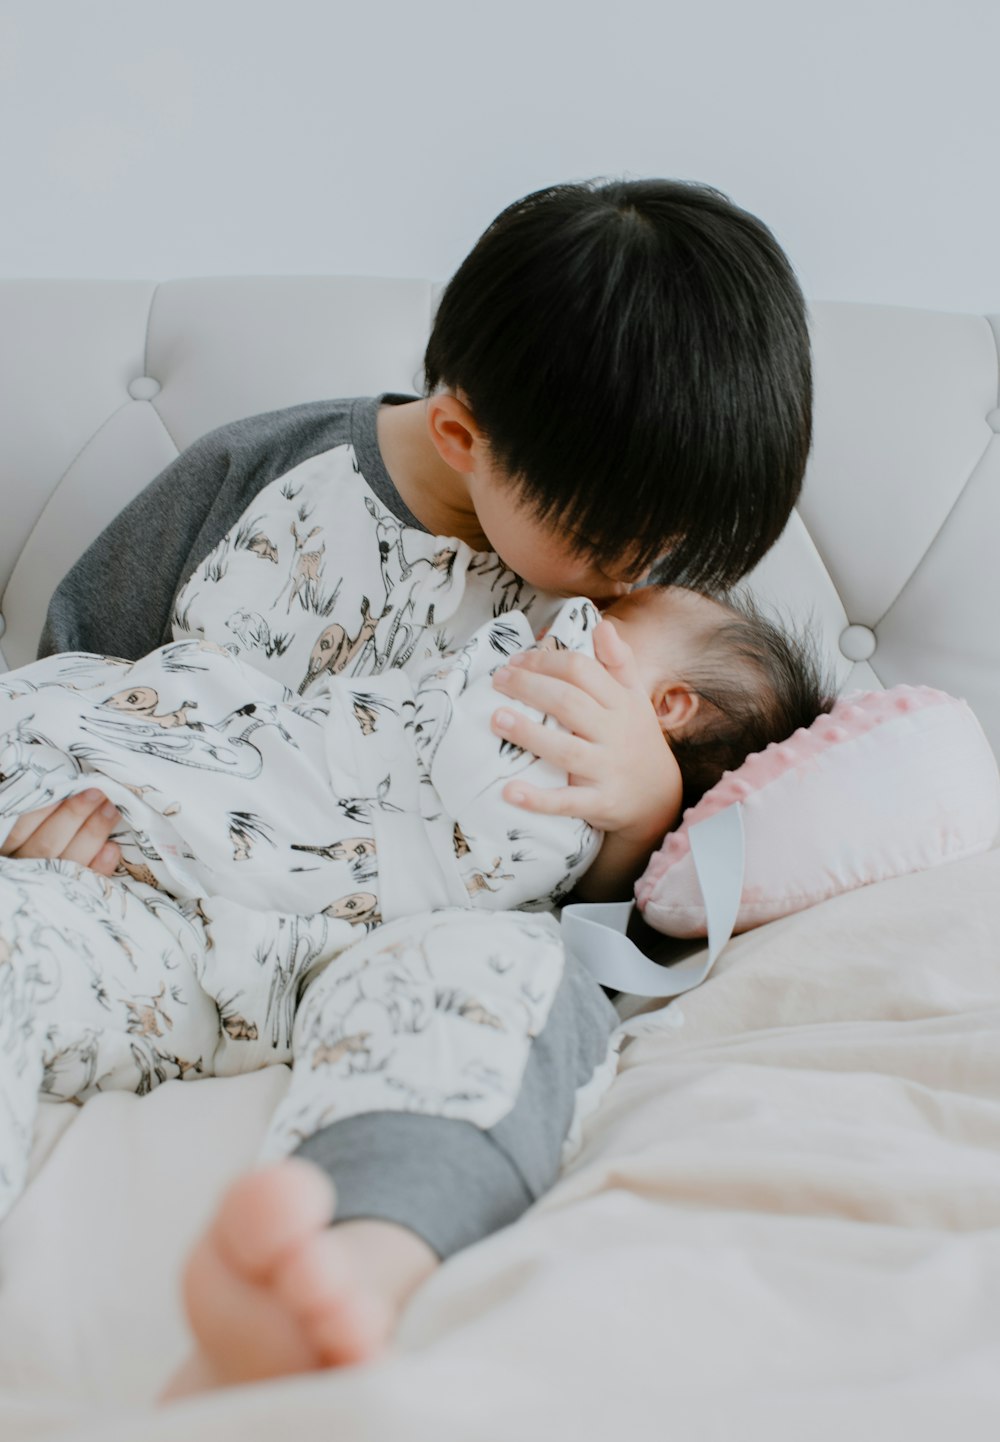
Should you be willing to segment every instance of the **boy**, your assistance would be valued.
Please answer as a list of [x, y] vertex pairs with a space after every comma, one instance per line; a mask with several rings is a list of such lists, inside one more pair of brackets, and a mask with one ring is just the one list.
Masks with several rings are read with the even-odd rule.
[[[70, 572], [53, 597], [41, 651], [86, 650], [136, 659], [172, 636], [201, 635], [224, 646], [239, 630], [260, 638], [254, 664], [298, 688], [315, 666], [373, 672], [401, 664], [414, 644], [460, 645], [490, 616], [518, 606], [543, 626], [559, 596], [581, 594], [604, 605], [660, 561], [658, 579], [709, 588], [727, 586], [752, 567], [780, 534], [801, 485], [812, 425], [810, 359], [803, 298], [785, 257], [764, 225], [706, 187], [660, 180], [553, 186], [513, 204], [488, 228], [443, 293], [425, 357], [426, 398], [314, 403], [236, 423], [198, 441], [127, 507]], [[570, 693], [544, 707], [589, 744], [594, 765], [585, 820], [616, 832], [619, 854], [601, 894], [624, 894], [664, 827], [669, 778], [656, 772], [662, 748], [633, 692], [627, 655], [599, 653], [621, 689], [595, 735], [572, 726]], [[479, 556], [443, 617], [435, 583], [433, 538], [460, 538]], [[14, 853], [62, 855], [75, 819], [55, 816], [25, 852], [23, 827]], [[431, 578], [414, 596], [413, 552], [423, 541]], [[523, 673], [513, 695], [537, 701], [540, 677]], [[622, 758], [636, 761], [646, 785], [631, 786]], [[562, 679], [566, 666], [554, 656], [546, 675]], [[276, 593], [263, 611], [257, 600], [262, 584]], [[579, 805], [581, 797], [553, 796], [549, 805]]]

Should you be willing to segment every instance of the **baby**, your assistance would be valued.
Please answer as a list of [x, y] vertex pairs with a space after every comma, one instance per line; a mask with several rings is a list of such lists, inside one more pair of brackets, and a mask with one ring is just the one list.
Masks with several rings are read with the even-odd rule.
[[[491, 677], [505, 662], [538, 645], [593, 653], [592, 634], [601, 617], [589, 600], [567, 601], [538, 640], [522, 611], [501, 613], [455, 653], [361, 680], [325, 673], [301, 697], [210, 642], [170, 643], [135, 663], [74, 653], [53, 656], [6, 674], [0, 682], [0, 840], [19, 815], [94, 785], [95, 776], [130, 825], [121, 835], [122, 875], [182, 902], [220, 896], [245, 907], [317, 915], [365, 928], [432, 907], [547, 908], [560, 901], [595, 860], [603, 835], [577, 818], [513, 812], [502, 797], [509, 782], [564, 786], [566, 775], [495, 735], [489, 722], [497, 700]], [[809, 723], [824, 705], [814, 668], [802, 648], [752, 610], [677, 587], [647, 586], [620, 599], [603, 614], [630, 646], [677, 770], [677, 815], [749, 754]]]
[[[481, 932], [461, 939], [428, 925], [416, 944], [383, 924], [437, 911], [547, 910], [571, 890], [599, 853], [603, 835], [577, 818], [525, 812], [503, 800], [509, 785], [564, 786], [567, 775], [494, 734], [495, 671], [538, 644], [588, 653], [600, 615], [587, 599], [567, 600], [539, 640], [522, 612], [501, 613], [455, 653], [369, 678], [326, 673], [300, 697], [216, 646], [195, 640], [170, 644], [134, 663], [69, 652], [6, 674], [0, 682], [0, 838], [21, 814], [99, 782], [126, 819], [120, 876], [109, 880], [62, 862], [0, 864], [0, 1218], [22, 1188], [38, 1096], [79, 1101], [110, 1086], [143, 1092], [164, 1079], [235, 1073], [294, 1059], [293, 1083], [268, 1132], [263, 1157], [307, 1156], [345, 1182], [321, 1145], [330, 1122], [398, 1110], [469, 1122], [487, 1131], [518, 1097], [527, 1053], [551, 1016], [562, 979], [549, 918], [523, 919], [520, 943], [496, 961]], [[604, 613], [632, 650], [655, 716], [677, 765], [676, 814], [749, 754], [807, 724], [827, 705], [810, 654], [749, 608], [677, 588], [649, 586], [630, 593]], [[615, 1017], [602, 998], [594, 1048], [603, 1055]], [[430, 1257], [446, 1255], [451, 1243], [429, 1238]], [[352, 1215], [373, 1215], [364, 1199]], [[371, 946], [351, 946], [372, 931]]]

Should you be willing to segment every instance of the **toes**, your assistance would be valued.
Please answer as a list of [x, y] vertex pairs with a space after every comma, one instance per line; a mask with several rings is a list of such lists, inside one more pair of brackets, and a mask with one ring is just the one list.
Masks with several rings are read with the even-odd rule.
[[339, 1240], [334, 1232], [329, 1230], [319, 1233], [289, 1254], [275, 1270], [272, 1280], [274, 1291], [288, 1308], [302, 1318], [309, 1318], [325, 1310], [333, 1297], [351, 1288], [356, 1280], [351, 1259], [338, 1244]]
[[325, 1366], [343, 1366], [371, 1360], [383, 1350], [392, 1329], [394, 1313], [388, 1302], [373, 1291], [370, 1282], [359, 1271], [357, 1260], [341, 1234], [336, 1229], [324, 1231], [290, 1254], [276, 1269], [272, 1282], [273, 1291], [297, 1320]]
[[[229, 1265], [210, 1237], [206, 1237], [194, 1250], [184, 1271], [183, 1292], [188, 1318], [201, 1350], [201, 1371], [216, 1378], [216, 1385], [312, 1370], [324, 1364], [317, 1348], [310, 1342], [297, 1318], [288, 1312], [269, 1288], [260, 1286]], [[206, 1383], [188, 1385], [188, 1390], [200, 1390]]]
[[227, 1261], [253, 1279], [263, 1279], [271, 1273], [283, 1255], [329, 1223], [334, 1212], [335, 1196], [332, 1182], [318, 1167], [301, 1159], [289, 1158], [276, 1165], [241, 1177], [226, 1193], [212, 1228], [213, 1240]]
[[[184, 1274], [184, 1295], [191, 1324], [200, 1345], [202, 1367], [222, 1384], [369, 1361], [385, 1351], [397, 1310], [379, 1285], [379, 1269], [386, 1271], [384, 1239], [380, 1233], [377, 1246], [359, 1244], [357, 1233], [329, 1227], [335, 1204], [334, 1186], [322, 1171], [310, 1163], [294, 1158], [243, 1177], [227, 1191], [213, 1224], [194, 1251]], [[203, 1377], [185, 1381], [189, 1390], [206, 1385]]]

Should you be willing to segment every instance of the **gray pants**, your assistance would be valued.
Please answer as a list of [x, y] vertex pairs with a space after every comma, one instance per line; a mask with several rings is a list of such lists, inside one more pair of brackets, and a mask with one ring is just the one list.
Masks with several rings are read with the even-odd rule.
[[321, 1164], [337, 1184], [339, 1220], [363, 1216], [395, 1221], [414, 1229], [443, 1257], [515, 1219], [554, 1180], [581, 1093], [593, 1098], [614, 1074], [609, 1039], [617, 1017], [598, 986], [564, 951], [556, 924], [549, 917], [519, 913], [436, 912], [390, 923], [345, 947], [342, 928], [325, 918], [252, 911], [228, 901], [177, 902], [133, 879], [105, 878], [66, 862], [0, 861], [0, 1218], [23, 1189], [37, 1106], [44, 1098], [81, 1103], [99, 1090], [147, 1091], [162, 1081], [239, 1073], [275, 1062], [293, 1063], [292, 1083], [267, 1132], [262, 1161], [298, 1152]]

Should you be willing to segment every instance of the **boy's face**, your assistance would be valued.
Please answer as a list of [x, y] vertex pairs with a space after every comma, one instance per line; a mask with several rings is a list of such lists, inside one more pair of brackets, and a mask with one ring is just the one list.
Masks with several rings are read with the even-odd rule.
[[491, 467], [469, 477], [469, 490], [479, 524], [491, 547], [508, 567], [537, 589], [568, 597], [585, 595], [601, 607], [628, 593], [639, 580], [643, 579], [642, 574], [611, 566], [606, 569], [572, 550], [565, 531], [559, 524], [541, 521], [521, 499], [515, 485], [502, 473]]

